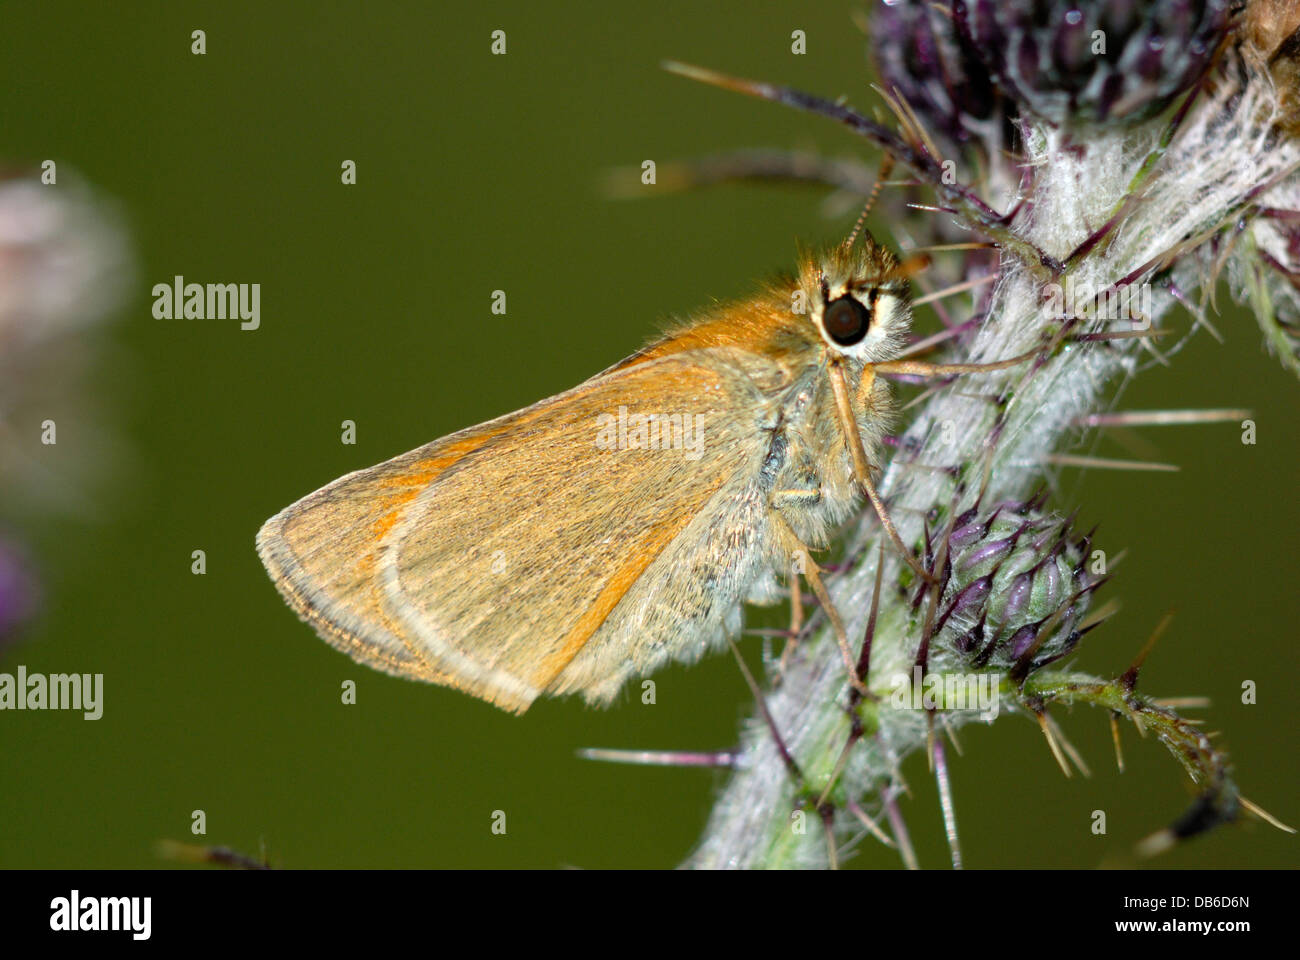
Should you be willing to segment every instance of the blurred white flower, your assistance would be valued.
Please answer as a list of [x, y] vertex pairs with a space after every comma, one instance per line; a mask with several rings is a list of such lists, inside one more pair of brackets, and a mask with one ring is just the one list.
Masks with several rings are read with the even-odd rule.
[[[0, 520], [12, 521], [36, 506], [74, 506], [82, 501], [81, 483], [99, 464], [104, 449], [103, 404], [86, 395], [88, 375], [95, 365], [100, 339], [91, 332], [118, 309], [134, 273], [125, 231], [114, 208], [69, 171], [59, 171], [57, 184], [42, 184], [36, 174], [0, 179]], [[42, 443], [43, 425], [50, 421], [68, 440], [68, 429], [75, 427], [75, 442]]]

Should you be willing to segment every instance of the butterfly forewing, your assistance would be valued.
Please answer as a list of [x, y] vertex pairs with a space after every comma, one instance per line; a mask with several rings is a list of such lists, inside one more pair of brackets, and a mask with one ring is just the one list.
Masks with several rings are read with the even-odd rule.
[[[270, 519], [259, 536], [259, 550], [287, 600], [325, 639], [363, 663], [426, 681], [457, 687], [519, 712], [541, 693], [579, 690], [605, 700], [633, 670], [661, 658], [637, 645], [662, 643], [666, 632], [718, 616], [710, 607], [725, 602], [714, 587], [701, 590], [698, 567], [717, 568], [719, 547], [744, 548], [731, 528], [691, 533], [689, 554], [681, 537], [691, 524], [738, 512], [718, 509], [717, 499], [746, 500], [764, 450], [753, 439], [767, 402], [750, 379], [730, 349], [691, 350], [606, 373], [533, 407], [448, 437], [332, 483]], [[641, 429], [653, 413], [656, 425]]]

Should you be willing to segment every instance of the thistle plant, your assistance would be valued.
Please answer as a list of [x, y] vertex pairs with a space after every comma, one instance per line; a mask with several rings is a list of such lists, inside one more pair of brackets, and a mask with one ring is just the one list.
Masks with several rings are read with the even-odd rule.
[[[1048, 471], [1060, 465], [1095, 465], [1073, 452], [1100, 422], [1143, 422], [1109, 410], [1117, 389], [1173, 336], [1210, 326], [1208, 311], [1219, 278], [1254, 308], [1271, 348], [1290, 369], [1300, 370], [1300, 4], [1286, 0], [1177, 0], [1019, 3], [1008, 0], [874, 3], [867, 20], [890, 123], [838, 101], [673, 63], [676, 73], [833, 119], [889, 156], [906, 175], [887, 196], [894, 244], [934, 261], [919, 282], [963, 292], [940, 310], [945, 329], [922, 346], [939, 346], [943, 362], [985, 363], [1039, 349], [1038, 359], [1021, 367], [930, 384], [908, 411], [878, 484], [900, 533], [935, 580], [920, 580], [884, 542], [879, 522], [869, 510], [850, 525], [828, 592], [856, 641], [866, 694], [852, 688], [827, 619], [814, 613], [755, 690], [758, 709], [726, 763], [734, 769], [689, 865], [697, 867], [822, 867], [835, 865], [858, 840], [874, 833], [915, 865], [898, 805], [901, 760], [924, 750], [937, 777], [955, 866], [961, 862], [943, 740], [959, 727], [990, 714], [953, 708], [952, 687], [929, 680], [973, 675], [997, 694], [998, 716], [1021, 715], [1037, 722], [1062, 766], [1081, 762], [1051, 715], [1053, 706], [1092, 705], [1119, 721], [1156, 736], [1181, 763], [1199, 793], [1191, 811], [1145, 843], [1146, 853], [1249, 812], [1268, 817], [1237, 793], [1227, 758], [1199, 728], [1138, 688], [1142, 656], [1114, 674], [1095, 676], [1072, 669], [1086, 635], [1107, 620], [1108, 572], [1094, 562], [1091, 534], [1079, 531], [1045, 492]], [[873, 177], [832, 164], [765, 151], [680, 164], [674, 183], [781, 177], [867, 194]]]

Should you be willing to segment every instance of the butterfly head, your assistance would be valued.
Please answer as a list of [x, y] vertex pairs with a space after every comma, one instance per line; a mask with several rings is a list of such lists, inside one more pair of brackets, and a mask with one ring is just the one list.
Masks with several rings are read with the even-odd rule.
[[804, 258], [800, 273], [800, 285], [809, 309], [810, 318], [830, 356], [860, 363], [877, 362], [895, 357], [902, 347], [911, 320], [910, 285], [893, 254], [866, 235], [855, 246], [839, 245], [821, 254]]

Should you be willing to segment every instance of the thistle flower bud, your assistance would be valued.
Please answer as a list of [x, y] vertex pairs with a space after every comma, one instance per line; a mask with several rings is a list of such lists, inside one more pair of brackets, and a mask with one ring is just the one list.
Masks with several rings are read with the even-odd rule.
[[993, 135], [1016, 108], [998, 93], [990, 74], [973, 45], [953, 28], [952, 14], [925, 0], [882, 0], [874, 6], [871, 19], [872, 55], [879, 75], [887, 91], [900, 95], [931, 131], [958, 144], [967, 144], [977, 137]]
[[[936, 642], [951, 648], [976, 667], [1011, 668], [1028, 655], [1023, 669], [1035, 670], [1069, 653], [1080, 637], [1078, 626], [1086, 611], [1091, 593], [1102, 581], [1088, 570], [1090, 539], [1072, 537], [1070, 521], [1041, 511], [1041, 500], [1002, 503], [982, 513], [976, 507], [959, 517], [953, 525], [936, 630]], [[932, 533], [931, 549], [937, 553], [942, 529]]]
[[967, 0], [953, 0], [953, 22], [960, 36], [980, 52], [1002, 91], [1039, 116], [1058, 126], [1073, 122], [1105, 123], [1149, 118], [1164, 109], [1202, 77], [1229, 25], [1230, 0], [1108, 0], [1086, 4], [1073, 0]]

